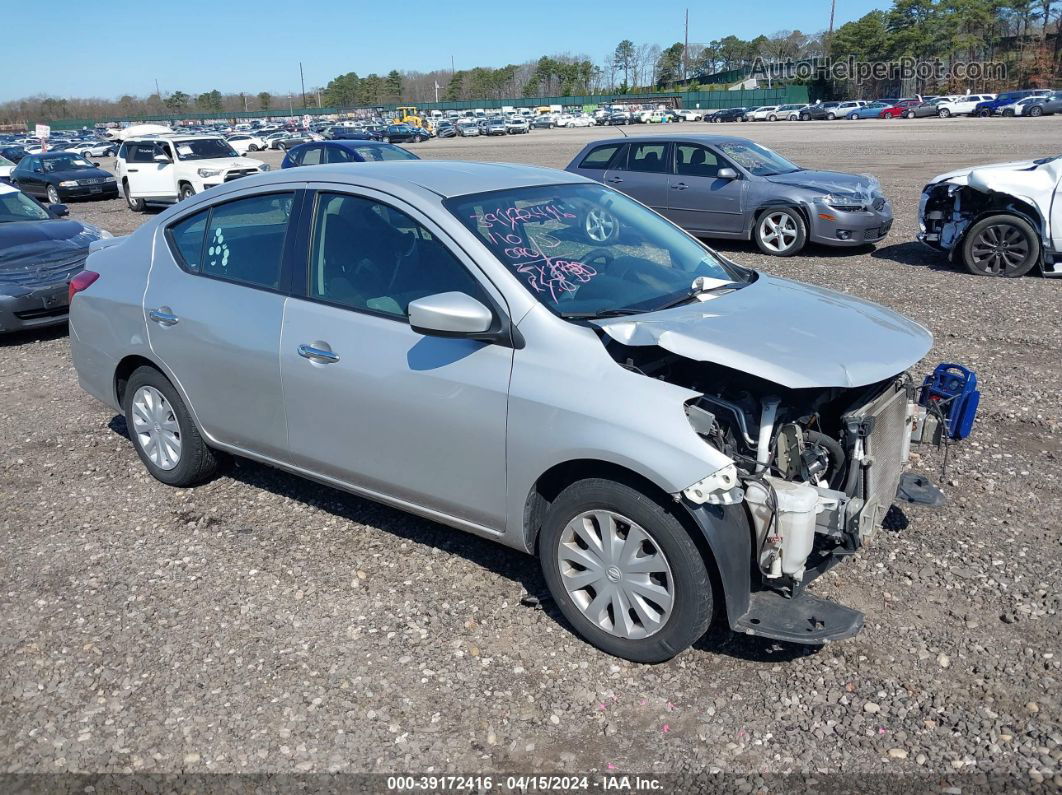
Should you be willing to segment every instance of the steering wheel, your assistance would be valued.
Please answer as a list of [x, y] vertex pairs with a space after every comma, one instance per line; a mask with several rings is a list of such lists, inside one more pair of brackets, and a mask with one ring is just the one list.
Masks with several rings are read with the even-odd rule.
[[614, 254], [608, 249], [602, 247], [598, 247], [590, 250], [580, 257], [579, 261], [586, 264], [594, 264], [599, 262], [600, 267], [598, 268], [599, 272], [609, 269], [615, 258]]

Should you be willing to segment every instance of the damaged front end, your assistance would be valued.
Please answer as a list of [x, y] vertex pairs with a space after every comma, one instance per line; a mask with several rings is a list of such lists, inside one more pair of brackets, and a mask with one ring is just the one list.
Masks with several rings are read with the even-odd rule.
[[[718, 559], [721, 551], [713, 547], [727, 592], [729, 622], [736, 631], [802, 643], [819, 644], [852, 636], [862, 628], [862, 613], [806, 592], [807, 584], [862, 547], [876, 532], [897, 497], [909, 455], [913, 428], [922, 414], [915, 385], [905, 373], [858, 386], [790, 387], [716, 363], [682, 357], [659, 346], [626, 344], [606, 338], [606, 348], [618, 363], [641, 374], [685, 387], [700, 393], [684, 406], [692, 429], [709, 445], [734, 462], [685, 489], [680, 495], [707, 533], [710, 516], [722, 517], [727, 510], [744, 511], [749, 539], [744, 546], [747, 596], [735, 611], [730, 591], [740, 588]], [[920, 480], [917, 501], [939, 503], [940, 492]], [[726, 566], [742, 565], [731, 548]]]

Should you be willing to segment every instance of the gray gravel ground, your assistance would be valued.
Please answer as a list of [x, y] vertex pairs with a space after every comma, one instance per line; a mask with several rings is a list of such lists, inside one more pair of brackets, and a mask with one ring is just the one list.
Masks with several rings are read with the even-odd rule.
[[[535, 561], [490, 543], [248, 462], [236, 462], [221, 478], [193, 490], [173, 490], [150, 479], [124, 436], [124, 422], [77, 390], [64, 330], [0, 340], [0, 544], [0, 772], [552, 771], [735, 772], [753, 785], [767, 773], [845, 773], [849, 781], [870, 782], [873, 774], [913, 774], [909, 781], [979, 787], [1062, 787], [1062, 729], [1059, 724], [1059, 583], [1062, 462], [1062, 282], [1033, 277], [1007, 281], [968, 277], [914, 242], [918, 193], [929, 176], [963, 165], [1055, 154], [1062, 148], [1062, 117], [1039, 119], [871, 121], [675, 127], [751, 136], [805, 165], [874, 173], [894, 202], [898, 218], [889, 239], [876, 249], [845, 252], [812, 248], [789, 261], [763, 257], [749, 244], [725, 243], [719, 249], [743, 263], [879, 301], [929, 326], [937, 340], [925, 366], [944, 360], [968, 363], [983, 379], [982, 416], [973, 438], [950, 451], [943, 510], [908, 509], [902, 530], [882, 531], [871, 548], [818, 581], [813, 590], [866, 612], [863, 634], [819, 651], [711, 632], [696, 648], [659, 667], [639, 666], [605, 656], [574, 637], [554, 610], [523, 606], [522, 597], [546, 592]], [[609, 133], [598, 129], [539, 131], [518, 138], [435, 141], [414, 148], [423, 157], [521, 161], [561, 167], [585, 142]], [[122, 234], [143, 221], [119, 201], [74, 205], [73, 213]], [[920, 468], [938, 475], [943, 456], [923, 449]]]

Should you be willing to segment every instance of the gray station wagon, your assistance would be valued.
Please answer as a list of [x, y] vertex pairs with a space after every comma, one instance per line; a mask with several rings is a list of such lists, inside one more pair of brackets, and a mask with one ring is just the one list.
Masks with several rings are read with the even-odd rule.
[[626, 193], [697, 236], [754, 240], [764, 253], [777, 256], [796, 255], [808, 241], [831, 246], [857, 246], [878, 242], [886, 236], [893, 222], [891, 207], [873, 177], [801, 168], [771, 150], [743, 137], [690, 134], [609, 139], [588, 144], [567, 166], [568, 171], [600, 181]]
[[286, 169], [225, 184], [166, 209], [127, 237], [97, 242], [72, 290], [69, 334], [80, 386], [123, 416], [142, 464], [162, 483], [188, 488], [214, 475], [220, 452], [251, 458], [536, 555], [559, 611], [586, 640], [611, 653], [644, 663], [669, 659], [699, 638], [717, 611], [735, 631], [814, 644], [851, 636], [863, 625], [859, 611], [813, 596], [805, 586], [872, 536], [898, 491], [908, 453], [913, 395], [904, 371], [928, 351], [932, 338], [924, 328], [878, 305], [739, 267], [620, 192], [563, 171], [501, 164], [399, 161]]

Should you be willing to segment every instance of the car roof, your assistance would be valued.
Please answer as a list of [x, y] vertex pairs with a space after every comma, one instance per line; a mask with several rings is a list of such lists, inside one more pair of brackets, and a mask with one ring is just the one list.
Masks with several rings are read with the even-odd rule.
[[396, 184], [425, 189], [443, 198], [515, 188], [572, 183], [583, 183], [592, 181], [583, 177], [555, 169], [520, 164], [433, 160], [376, 161], [367, 168], [362, 164], [315, 165], [267, 172], [242, 178], [240, 184], [264, 185], [289, 182], [299, 177], [317, 182], [349, 182], [367, 187], [385, 187]]
[[689, 133], [683, 134], [661, 133], [655, 135], [651, 134], [634, 136], [628, 138], [620, 137], [596, 140], [587, 145], [587, 147], [605, 144], [623, 143], [627, 141], [633, 141], [656, 142], [661, 141], [698, 143], [708, 145], [717, 145], [731, 143], [738, 143], [745, 144], [752, 143], [751, 139], [735, 136]]

